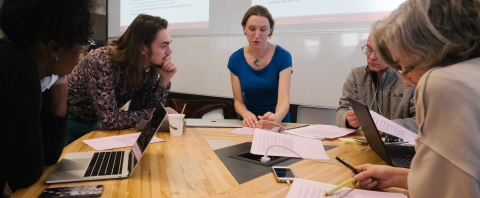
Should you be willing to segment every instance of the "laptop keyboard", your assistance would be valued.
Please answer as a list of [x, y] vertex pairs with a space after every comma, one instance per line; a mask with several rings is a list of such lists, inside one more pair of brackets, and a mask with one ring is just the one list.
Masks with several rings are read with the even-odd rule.
[[96, 152], [93, 156], [85, 173], [84, 177], [97, 176], [111, 175], [115, 175], [122, 174], [122, 170], [124, 155], [125, 151], [114, 151], [110, 152]]
[[385, 147], [391, 159], [393, 164], [397, 166], [410, 167], [411, 162], [415, 154], [415, 150], [413, 146], [401, 146], [389, 145]]

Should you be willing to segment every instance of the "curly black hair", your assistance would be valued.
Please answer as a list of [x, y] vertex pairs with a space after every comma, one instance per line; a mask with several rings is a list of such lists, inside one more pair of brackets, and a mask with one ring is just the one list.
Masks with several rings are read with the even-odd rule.
[[4, 33], [11, 41], [24, 50], [27, 50], [35, 45], [39, 41], [46, 43], [51, 40], [58, 40], [58, 47], [71, 47], [75, 44], [84, 44], [92, 33], [92, 27], [91, 12], [95, 5], [94, 0], [5, 0], [0, 10], [0, 26]]

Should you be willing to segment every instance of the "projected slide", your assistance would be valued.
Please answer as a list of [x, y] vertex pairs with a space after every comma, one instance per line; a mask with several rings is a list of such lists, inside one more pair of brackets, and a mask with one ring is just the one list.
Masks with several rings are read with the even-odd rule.
[[208, 28], [209, 16], [209, 0], [121, 0], [120, 5], [120, 31], [124, 32], [127, 28], [139, 14], [146, 14], [154, 16], [159, 16], [165, 19], [169, 22], [168, 29], [178, 29], [201, 28]]
[[275, 24], [293, 24], [316, 23], [344, 22], [361, 21], [375, 21], [383, 18], [387, 16], [401, 4], [407, 0], [252, 0], [252, 5], [264, 5], [270, 12], [275, 20]]

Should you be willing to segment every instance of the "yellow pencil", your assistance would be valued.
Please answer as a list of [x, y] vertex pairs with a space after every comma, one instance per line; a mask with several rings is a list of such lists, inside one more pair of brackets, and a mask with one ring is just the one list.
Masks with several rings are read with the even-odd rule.
[[348, 180], [332, 189], [328, 191], [323, 195], [326, 196], [327, 196], [332, 194], [338, 190], [342, 188], [355, 181], [356, 181], [355, 178], [352, 178]]

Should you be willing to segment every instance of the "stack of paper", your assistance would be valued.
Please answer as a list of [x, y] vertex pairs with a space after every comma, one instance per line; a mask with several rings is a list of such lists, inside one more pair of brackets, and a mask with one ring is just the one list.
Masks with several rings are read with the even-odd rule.
[[328, 196], [324, 196], [325, 193], [335, 187], [335, 185], [311, 181], [297, 178], [294, 181], [287, 195], [287, 198], [311, 197], [320, 198], [337, 198], [341, 197], [346, 198], [381, 198], [387, 197], [392, 198], [406, 198], [407, 196], [403, 194], [399, 193], [383, 192], [364, 190], [359, 189], [343, 188]]
[[267, 149], [269, 149], [267, 154], [270, 156], [276, 156], [295, 157], [311, 159], [330, 159], [327, 155], [321, 140], [299, 137], [300, 136], [282, 134], [278, 133], [273, 133], [269, 131], [261, 130], [255, 130], [255, 132], [252, 144], [251, 151], [252, 154], [263, 155], [266, 153]]

